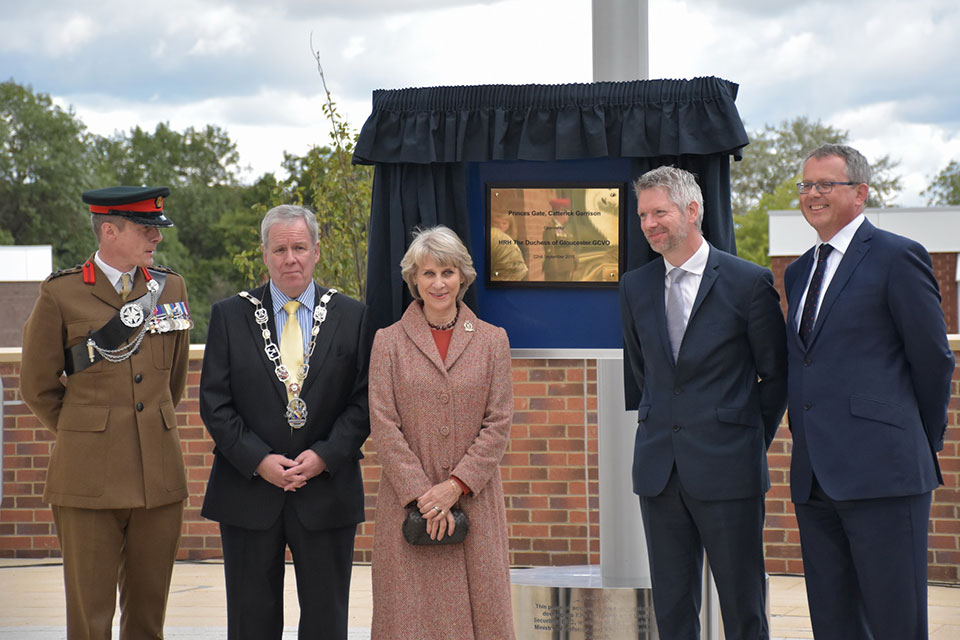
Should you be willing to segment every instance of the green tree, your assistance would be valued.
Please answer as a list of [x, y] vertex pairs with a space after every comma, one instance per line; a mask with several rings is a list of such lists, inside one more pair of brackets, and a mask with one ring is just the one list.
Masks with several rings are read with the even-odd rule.
[[920, 195], [927, 197], [927, 204], [934, 206], [945, 206], [960, 205], [960, 164], [956, 161], [951, 161], [934, 179]]
[[0, 83], [0, 229], [17, 244], [52, 244], [55, 268], [72, 265], [85, 259], [93, 247], [94, 243], [86, 210], [78, 195], [93, 183], [88, 146], [90, 138], [85, 126], [72, 112], [56, 106], [49, 95], [40, 93], [11, 81]]
[[[317, 280], [363, 301], [365, 294], [367, 245], [373, 172], [371, 167], [351, 164], [357, 135], [339, 113], [326, 84], [319, 53], [314, 52], [326, 100], [321, 110], [331, 124], [331, 146], [312, 147], [305, 156], [285, 155], [283, 166], [290, 176], [273, 186], [269, 199], [254, 208], [260, 220], [268, 208], [279, 204], [292, 203], [309, 207], [316, 213], [319, 226], [320, 258], [315, 273]], [[265, 271], [258, 246], [249, 246], [234, 257], [236, 267], [245, 273], [251, 285], [262, 281]]]
[[[798, 117], [775, 126], [769, 125], [749, 133], [750, 144], [744, 148], [743, 160], [731, 164], [731, 199], [738, 254], [759, 264], [769, 266], [768, 249], [768, 211], [797, 207], [797, 197], [795, 183], [799, 181], [802, 162], [807, 153], [824, 143], [847, 144], [849, 136], [848, 132], [804, 117]], [[886, 155], [871, 161], [872, 177], [867, 207], [889, 206], [901, 189], [900, 177], [892, 174], [899, 163]]]
[[734, 222], [738, 237], [737, 252], [740, 257], [766, 267], [770, 267], [771, 262], [768, 254], [769, 238], [769, 211], [795, 208], [797, 201], [796, 178], [791, 176], [777, 187], [773, 192], [763, 194], [757, 204], [749, 209], [746, 213], [734, 216]]
[[205, 337], [211, 303], [232, 294], [244, 284], [243, 276], [234, 266], [224, 239], [222, 220], [237, 210], [249, 209], [252, 203], [245, 196], [248, 189], [240, 185], [237, 178], [239, 157], [235, 145], [224, 130], [211, 125], [198, 129], [190, 127], [181, 132], [175, 131], [166, 123], [159, 123], [152, 132], [139, 127], [96, 141], [93, 152], [98, 160], [98, 177], [105, 184], [144, 184], [168, 186], [173, 190], [164, 207], [177, 226], [163, 230], [164, 238], [158, 249], [156, 262], [172, 268], [186, 277], [191, 298], [191, 311], [195, 324], [192, 340], [201, 343]]

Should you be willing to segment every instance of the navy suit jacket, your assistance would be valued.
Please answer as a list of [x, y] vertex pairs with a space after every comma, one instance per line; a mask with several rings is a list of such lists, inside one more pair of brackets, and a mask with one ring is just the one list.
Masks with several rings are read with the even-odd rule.
[[799, 339], [795, 317], [812, 268], [813, 248], [786, 268], [785, 291], [789, 307], [787, 329], [789, 364], [789, 423], [792, 434], [791, 491], [794, 503], [808, 501], [813, 475], [830, 498], [844, 500], [913, 495], [933, 490], [941, 480], [936, 454], [943, 446], [954, 359], [948, 344], [938, 288], [928, 252], [916, 242], [876, 228], [866, 219], [857, 231], [823, 297], [808, 348]]
[[624, 337], [624, 354], [640, 390], [633, 467], [634, 492], [642, 496], [656, 496], [664, 489], [675, 463], [683, 488], [701, 500], [733, 499], [761, 495], [770, 487], [766, 450], [773, 439], [786, 405], [786, 353], [783, 318], [771, 271], [711, 247], [708, 259], [675, 365], [666, 326], [664, 292], [665, 262], [660, 258], [624, 275], [620, 287], [620, 303]]
[[[200, 384], [200, 415], [215, 442], [214, 458], [201, 515], [219, 522], [255, 530], [265, 530], [277, 520], [286, 501], [292, 501], [302, 523], [310, 530], [331, 529], [359, 523], [364, 520], [364, 496], [359, 461], [362, 457], [360, 448], [369, 434], [367, 379], [372, 338], [366, 305], [338, 293], [327, 303], [328, 315], [321, 326], [301, 395], [308, 407], [307, 423], [301, 429], [291, 429], [285, 418], [286, 390], [274, 373], [275, 366], [266, 355], [260, 327], [254, 320], [254, 305], [237, 295], [219, 302], [212, 307]], [[309, 447], [326, 462], [326, 470], [292, 493], [284, 491], [253, 474], [266, 454], [279, 453], [293, 459]], [[270, 332], [276, 345], [280, 340], [275, 327], [269, 284], [250, 291], [268, 312]], [[316, 287], [317, 302], [327, 290]]]

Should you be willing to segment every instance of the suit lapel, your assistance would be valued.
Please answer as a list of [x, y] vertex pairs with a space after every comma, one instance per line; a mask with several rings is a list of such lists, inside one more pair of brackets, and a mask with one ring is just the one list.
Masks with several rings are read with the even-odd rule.
[[830, 311], [858, 265], [869, 250], [869, 241], [873, 235], [874, 226], [865, 219], [855, 234], [826, 290], [818, 312], [815, 324], [809, 340], [810, 346], [814, 343], [818, 334]]
[[[251, 334], [252, 343], [255, 347], [260, 362], [267, 370], [272, 383], [271, 385], [280, 396], [286, 405], [287, 395], [284, 385], [276, 376], [275, 371], [276, 365], [268, 358], [264, 349], [265, 341], [262, 335], [262, 328], [256, 321], [254, 315], [254, 306], [248, 303], [250, 312], [244, 314], [244, 319]], [[260, 300], [263, 308], [267, 313], [267, 327], [274, 344], [279, 345], [280, 337], [275, 325], [272, 299], [270, 292], [269, 283], [249, 292], [250, 295]]]
[[655, 292], [653, 303], [658, 333], [660, 337], [659, 341], [664, 351], [665, 356], [669, 362], [673, 363], [673, 357], [666, 319], [665, 298], [666, 294], [665, 287], [665, 262], [662, 256], [657, 263], [658, 267], [649, 269], [649, 279], [643, 286], [644, 290]]
[[478, 321], [474, 313], [465, 304], [461, 303], [460, 315], [454, 328], [444, 364], [444, 370], [449, 370], [466, 349], [475, 334], [473, 331], [468, 331], [464, 328], [469, 322], [475, 329]]
[[[310, 385], [316, 380], [323, 365], [326, 361], [340, 320], [340, 315], [337, 308], [337, 298], [339, 294], [335, 294], [327, 305], [327, 315], [320, 328], [314, 349], [309, 361], [310, 366], [308, 374], [303, 386], [304, 390], [301, 395], [305, 394]], [[315, 305], [319, 305], [321, 297], [329, 290], [314, 284], [315, 290]]]
[[719, 258], [716, 254], [716, 249], [710, 245], [707, 261], [693, 306], [687, 324], [688, 328], [696, 315], [704, 300], [718, 279]]
[[[683, 344], [694, 320], [705, 299], [715, 284], [718, 278], [719, 258], [714, 247], [710, 244], [709, 248], [708, 257], [688, 320], [677, 358], [677, 362], [678, 364], [683, 351]], [[670, 341], [666, 325], [664, 294], [657, 297], [662, 310], [658, 315], [661, 320], [665, 349], [666, 347], [671, 363], [674, 357], [670, 351]], [[660, 281], [663, 282], [663, 276]]]
[[[411, 341], [436, 368], [442, 372], [446, 372], [447, 368], [444, 362], [441, 358], [435, 342], [419, 303], [415, 301], [408, 306], [400, 321], [402, 328]], [[457, 332], [455, 327], [448, 353], [449, 358]], [[462, 345], [457, 355], [461, 354], [466, 345]]]

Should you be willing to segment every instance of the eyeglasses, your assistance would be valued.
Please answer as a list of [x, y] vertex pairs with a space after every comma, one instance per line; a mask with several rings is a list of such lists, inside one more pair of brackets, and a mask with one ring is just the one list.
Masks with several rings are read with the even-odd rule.
[[813, 190], [814, 186], [820, 194], [827, 194], [833, 191], [834, 186], [841, 185], [845, 185], [852, 186], [860, 183], [849, 181], [839, 182], [841, 181], [824, 181], [820, 182], [800, 182], [796, 184], [799, 194], [808, 194]]

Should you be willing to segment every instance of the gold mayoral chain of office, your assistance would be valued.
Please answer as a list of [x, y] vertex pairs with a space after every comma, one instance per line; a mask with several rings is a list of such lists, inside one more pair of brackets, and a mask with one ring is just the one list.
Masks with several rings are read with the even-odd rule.
[[327, 316], [327, 305], [338, 290], [330, 288], [320, 299], [313, 312], [313, 323], [310, 333], [311, 337], [301, 366], [296, 375], [296, 379], [288, 383], [291, 377], [290, 371], [281, 361], [279, 348], [273, 341], [268, 325], [268, 313], [262, 305], [261, 301], [243, 290], [239, 295], [255, 306], [254, 318], [261, 329], [261, 334], [264, 340], [264, 352], [275, 366], [274, 372], [279, 381], [289, 390], [292, 396], [286, 406], [285, 416], [292, 429], [299, 429], [305, 425], [308, 414], [306, 403], [299, 395], [309, 371], [309, 361], [314, 351], [320, 328]]

